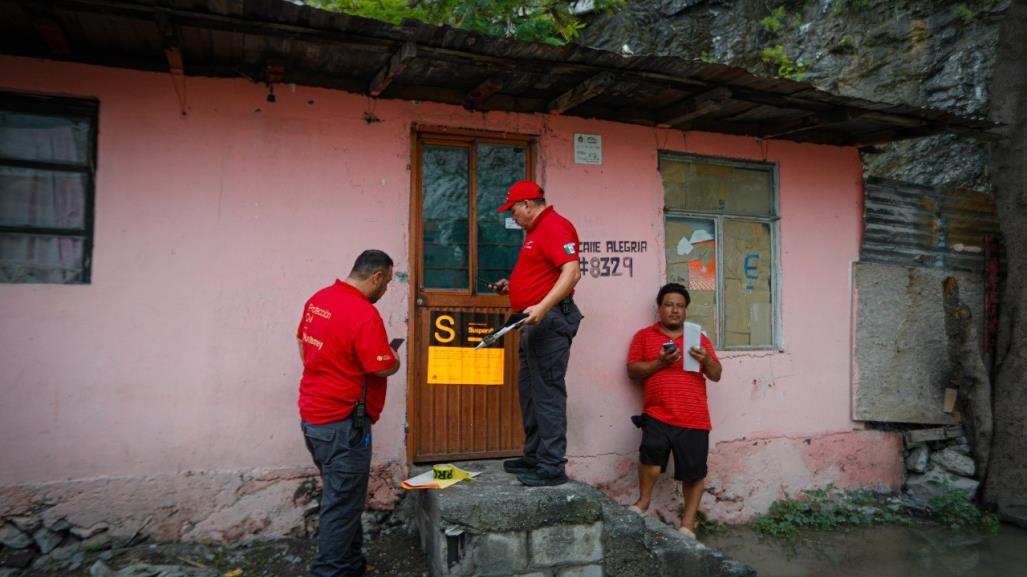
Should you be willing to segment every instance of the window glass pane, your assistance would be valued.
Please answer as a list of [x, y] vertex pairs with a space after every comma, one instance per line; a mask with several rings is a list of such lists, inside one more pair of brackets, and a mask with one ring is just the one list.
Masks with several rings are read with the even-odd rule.
[[88, 146], [90, 135], [90, 120], [83, 118], [68, 118], [56, 116], [30, 114], [0, 110], [0, 157], [27, 160], [65, 162], [86, 164], [88, 159]]
[[686, 314], [687, 320], [702, 326], [713, 343], [717, 343], [717, 304], [716, 299], [717, 279], [716, 262], [717, 264], [716, 228], [714, 219], [689, 218], [668, 216], [665, 225], [667, 276], [668, 282], [682, 283], [689, 290], [690, 302]]
[[693, 159], [681, 159], [663, 156], [660, 160], [660, 170], [663, 181], [667, 208], [673, 210], [725, 213], [760, 216], [773, 216], [772, 171], [768, 168], [752, 168], [700, 162]]
[[59, 284], [83, 282], [83, 258], [84, 242], [83, 238], [0, 233], [0, 283], [55, 283]]
[[0, 166], [0, 225], [82, 229], [85, 225], [85, 209], [87, 190], [87, 175], [83, 173], [47, 170], [40, 170], [6, 166]]
[[723, 271], [725, 287], [725, 319], [726, 327], [724, 345], [729, 346], [768, 346], [773, 344], [772, 323], [772, 269], [770, 227], [768, 223], [724, 220], [724, 250]]
[[478, 270], [477, 293], [492, 292], [483, 283], [508, 278], [514, 266], [523, 240], [523, 231], [518, 227], [506, 228], [507, 213], [497, 213], [496, 209], [505, 202], [506, 192], [512, 183], [525, 178], [526, 172], [525, 160], [526, 152], [524, 146], [482, 144], [477, 146], [477, 159], [476, 176], [477, 180]]
[[468, 269], [469, 155], [466, 149], [434, 147], [426, 146], [423, 150], [423, 216], [424, 288], [468, 289]]

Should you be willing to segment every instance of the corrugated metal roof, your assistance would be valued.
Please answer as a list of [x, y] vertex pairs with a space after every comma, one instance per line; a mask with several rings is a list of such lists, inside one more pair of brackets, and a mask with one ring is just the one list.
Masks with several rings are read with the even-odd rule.
[[645, 125], [839, 145], [866, 145], [947, 132], [987, 138], [994, 125], [985, 119], [964, 117], [941, 111], [833, 95], [801, 82], [758, 77], [742, 69], [667, 56], [626, 56], [578, 45], [554, 46], [498, 38], [448, 27], [408, 21], [399, 26], [275, 0], [0, 0], [0, 49], [2, 53], [166, 72], [180, 61], [185, 75], [251, 78], [326, 87], [390, 98], [425, 100], [462, 105], [471, 109], [563, 114]]
[[997, 235], [998, 226], [993, 197], [987, 193], [963, 189], [938, 189], [878, 178], [869, 178], [865, 186], [864, 231], [861, 260], [893, 264], [978, 272], [983, 271], [985, 235]]

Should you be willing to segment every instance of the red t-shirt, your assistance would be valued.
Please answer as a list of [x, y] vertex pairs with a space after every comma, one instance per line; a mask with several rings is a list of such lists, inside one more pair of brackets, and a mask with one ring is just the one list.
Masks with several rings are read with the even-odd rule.
[[562, 265], [568, 262], [577, 262], [579, 258], [579, 242], [578, 235], [572, 223], [554, 211], [552, 206], [547, 206], [537, 217], [532, 227], [527, 233], [509, 282], [509, 292], [511, 307], [516, 313], [542, 301], [555, 284], [560, 275]]
[[297, 338], [303, 342], [304, 371], [299, 386], [298, 404], [302, 421], [312, 424], [323, 424], [347, 418], [362, 395], [365, 382], [367, 387], [367, 413], [373, 422], [377, 421], [383, 407], [386, 393], [386, 379], [370, 374], [391, 368], [396, 360], [387, 338], [384, 324], [376, 308], [358, 289], [337, 279], [334, 284], [318, 291], [307, 301], [302, 318], [297, 330]]
[[[683, 371], [683, 355], [681, 360], [650, 375], [644, 382], [644, 412], [650, 416], [668, 424], [679, 427], [704, 430], [711, 430], [708, 407], [705, 375], [700, 372]], [[663, 344], [671, 339], [660, 330], [658, 322], [635, 333], [629, 349], [627, 363], [655, 361]], [[700, 344], [714, 361], [719, 361], [712, 344], [705, 334], [700, 335]], [[683, 348], [683, 335], [673, 339], [682, 355], [689, 354]]]

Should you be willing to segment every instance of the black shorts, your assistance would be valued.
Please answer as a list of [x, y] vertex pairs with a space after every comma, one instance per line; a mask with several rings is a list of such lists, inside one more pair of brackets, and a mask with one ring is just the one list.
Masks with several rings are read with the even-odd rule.
[[644, 465], [660, 465], [661, 473], [666, 472], [669, 454], [673, 451], [675, 472], [674, 477], [678, 481], [690, 482], [704, 479], [707, 474], [707, 463], [709, 436], [709, 431], [697, 429], [683, 428], [667, 424], [648, 415], [642, 415], [642, 440], [639, 450], [639, 462]]

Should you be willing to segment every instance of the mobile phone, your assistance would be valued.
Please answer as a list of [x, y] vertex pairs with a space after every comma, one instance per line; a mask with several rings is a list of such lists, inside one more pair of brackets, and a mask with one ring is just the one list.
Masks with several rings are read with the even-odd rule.
[[667, 341], [662, 345], [664, 349], [668, 352], [673, 352], [677, 349], [676, 344], [672, 341]]
[[391, 349], [395, 350], [399, 350], [397, 349], [405, 342], [405, 338], [396, 338], [391, 340], [389, 344]]

